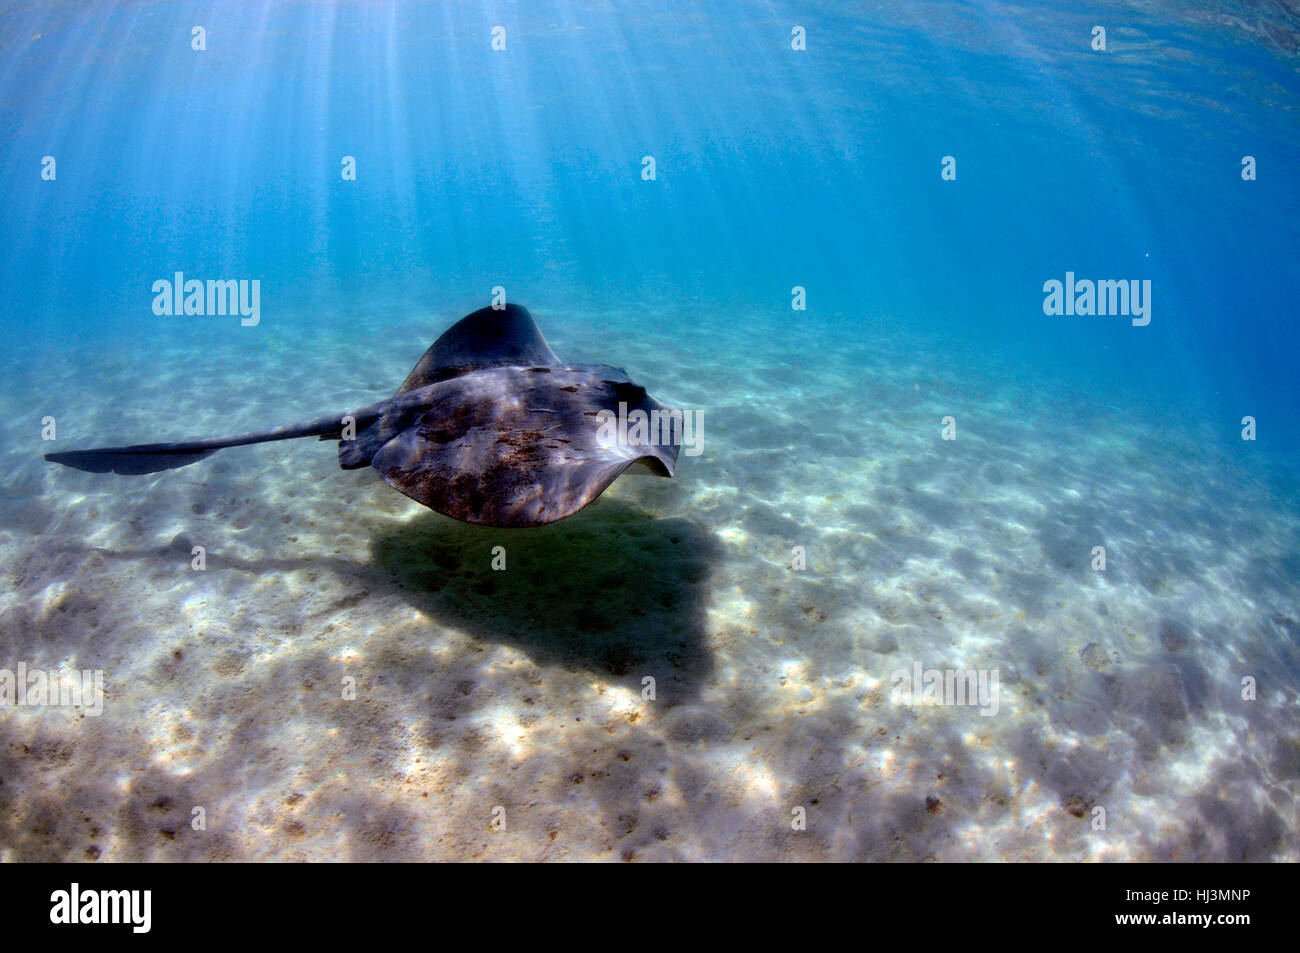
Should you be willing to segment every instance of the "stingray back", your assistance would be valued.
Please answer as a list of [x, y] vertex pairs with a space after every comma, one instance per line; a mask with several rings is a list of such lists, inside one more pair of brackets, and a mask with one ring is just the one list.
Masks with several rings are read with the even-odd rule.
[[[389, 485], [438, 512], [471, 523], [518, 527], [542, 525], [567, 517], [590, 503], [633, 463], [643, 462], [660, 475], [671, 476], [680, 448], [680, 429], [662, 426], [666, 409], [614, 367], [577, 365], [550, 367], [502, 367], [473, 371], [406, 395], [398, 431], [374, 455], [371, 463]], [[641, 435], [632, 427], [626, 439], [610, 439], [611, 427], [602, 427], [601, 411], [624, 412], [635, 424], [634, 410], [662, 425]]]

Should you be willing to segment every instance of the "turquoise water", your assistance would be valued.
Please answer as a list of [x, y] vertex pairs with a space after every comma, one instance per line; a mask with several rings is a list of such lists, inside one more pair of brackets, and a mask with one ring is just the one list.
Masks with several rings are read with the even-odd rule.
[[[1296, 859], [1300, 687], [1295, 332], [1300, 236], [1300, 19], [1280, 5], [1151, 3], [549, 4], [6, 5], [0, 12], [0, 154], [6, 251], [0, 269], [8, 425], [0, 491], [0, 664], [104, 669], [111, 690], [102, 716], [17, 707], [0, 709], [0, 852], [14, 859], [452, 858], [605, 859]], [[500, 289], [530, 309], [562, 359], [621, 365], [656, 397], [705, 414], [705, 446], [671, 481], [626, 478], [572, 520], [520, 535], [451, 524], [308, 441], [234, 450], [187, 469], [131, 479], [48, 466], [42, 420], [55, 418], [58, 449], [200, 437], [290, 423], [388, 397], [431, 340]], [[897, 704], [890, 680], [914, 665], [1000, 672], [1000, 713]], [[259, 316], [156, 314], [154, 283], [186, 278], [259, 281]], [[1149, 281], [1149, 318], [1044, 313], [1045, 282]], [[215, 818], [208, 832], [188, 828], [194, 804]], [[489, 569], [494, 545], [511, 553], [507, 571]], [[203, 573], [188, 566], [195, 544], [211, 556]], [[488, 826], [498, 805], [513, 819], [505, 832]]]

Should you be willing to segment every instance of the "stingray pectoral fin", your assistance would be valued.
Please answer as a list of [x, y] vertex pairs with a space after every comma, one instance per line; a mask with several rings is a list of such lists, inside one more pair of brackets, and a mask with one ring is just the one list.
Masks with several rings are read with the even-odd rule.
[[183, 467], [208, 457], [218, 449], [185, 449], [186, 445], [157, 444], [117, 448], [106, 448], [45, 454], [45, 460], [88, 472], [138, 475]]
[[[505, 527], [528, 527], [549, 524], [576, 513], [599, 496], [629, 467], [648, 455], [631, 447], [584, 447], [556, 440], [551, 435], [528, 429], [477, 428], [445, 443], [440, 439], [444, 434], [416, 425], [401, 432], [376, 453], [371, 463], [387, 484], [420, 503], [443, 514], [469, 523]], [[666, 469], [662, 460], [652, 458], [658, 469]]]
[[560, 364], [559, 360], [528, 311], [521, 306], [512, 303], [499, 308], [485, 307], [463, 318], [442, 334], [429, 348], [409, 374], [397, 393], [403, 394], [474, 369], [509, 365], [526, 366], [532, 365], [551, 366]]
[[657, 456], [647, 455], [639, 458], [631, 463], [625, 472], [637, 474], [646, 474], [658, 477], [670, 478], [674, 475], [671, 466], [675, 465], [675, 460], [661, 454]]
[[544, 467], [522, 467], [514, 463], [492, 462], [482, 469], [473, 464], [464, 469], [450, 463], [444, 448], [429, 445], [412, 429], [393, 439], [375, 455], [372, 464], [386, 483], [416, 501], [440, 513], [468, 523], [502, 527], [531, 527], [552, 523], [576, 513], [595, 499], [637, 460], [623, 459], [554, 462]]

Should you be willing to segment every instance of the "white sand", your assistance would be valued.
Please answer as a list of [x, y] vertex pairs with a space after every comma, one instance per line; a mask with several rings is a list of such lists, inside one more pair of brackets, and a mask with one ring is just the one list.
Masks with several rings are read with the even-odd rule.
[[[706, 411], [705, 454], [682, 460], [676, 481], [626, 477], [578, 517], [540, 530], [491, 531], [440, 518], [386, 487], [369, 471], [338, 471], [332, 445], [309, 441], [229, 450], [188, 469], [136, 478], [83, 474], [41, 463], [37, 421], [55, 414], [63, 448], [234, 432], [358, 406], [390, 393], [440, 326], [439, 318], [386, 311], [357, 326], [320, 321], [307, 344], [265, 318], [254, 347], [242, 331], [96, 359], [88, 381], [69, 352], [0, 383], [13, 419], [0, 496], [0, 666], [103, 668], [109, 695], [99, 718], [61, 709], [0, 708], [0, 857], [11, 860], [405, 859], [1298, 860], [1300, 775], [1300, 547], [1294, 497], [1279, 498], [1249, 453], [1208, 449], [1197, 420], [1180, 421], [1176, 436], [1062, 387], [938, 356], [931, 343], [898, 336], [862, 345], [702, 322], [667, 342], [636, 326], [644, 314], [556, 316], [535, 312], [562, 357], [623, 365], [658, 398]], [[891, 672], [925, 667], [997, 669], [1002, 687], [996, 716], [967, 707], [908, 707], [891, 702]], [[380, 331], [376, 354], [355, 359], [368, 330]], [[957, 417], [958, 440], [939, 439], [943, 415]], [[191, 546], [207, 547], [207, 571], [190, 569]], [[1089, 568], [1092, 546], [1107, 547], [1106, 572]], [[508, 570], [489, 569], [494, 545], [507, 547]], [[1242, 676], [1258, 679], [1258, 700], [1241, 700]], [[808, 569], [791, 570], [792, 547], [806, 548]], [[657, 700], [641, 699], [642, 677], [656, 678]], [[807, 830], [791, 830], [792, 809], [806, 811]], [[206, 831], [191, 828], [194, 807], [205, 809]]]

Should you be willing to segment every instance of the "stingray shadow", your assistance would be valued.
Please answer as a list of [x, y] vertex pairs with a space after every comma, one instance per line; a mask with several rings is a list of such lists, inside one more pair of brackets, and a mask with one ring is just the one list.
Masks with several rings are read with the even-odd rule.
[[[298, 559], [239, 559], [215, 550], [208, 552], [208, 572], [236, 571], [264, 575], [307, 568], [332, 572], [344, 586], [331, 610], [345, 615], [368, 594], [396, 593], [429, 618], [486, 642], [512, 645], [541, 665], [563, 665], [617, 680], [639, 690], [644, 675], [655, 677], [658, 701], [669, 707], [692, 699], [714, 671], [704, 632], [709, 573], [723, 549], [712, 534], [695, 522], [681, 518], [655, 518], [643, 510], [616, 500], [602, 500], [560, 523], [525, 529], [503, 529], [465, 524], [434, 513], [423, 513], [407, 522], [390, 524], [370, 541], [371, 559], [358, 561], [315, 555]], [[39, 648], [68, 652], [84, 650], [93, 635], [102, 651], [111, 649], [103, 634], [76, 622], [82, 612], [94, 611], [95, 601], [74, 593], [53, 615], [34, 616], [20, 605], [0, 615], [0, 638], [35, 653]], [[164, 575], [189, 567], [191, 540], [183, 534], [167, 545], [145, 550], [111, 550], [82, 546], [59, 546], [50, 552], [74, 558], [62, 571], [77, 573], [76, 559], [143, 560]], [[492, 569], [496, 547], [504, 548], [505, 570]]]
[[[459, 523], [433, 514], [419, 516], [397, 531], [376, 538], [371, 548], [374, 563], [419, 611], [487, 642], [512, 645], [540, 664], [586, 669], [640, 689], [643, 676], [654, 676], [658, 698], [669, 705], [691, 700], [712, 674], [713, 662], [704, 637], [709, 571], [722, 546], [702, 526], [683, 518], [655, 518], [622, 502], [607, 499], [562, 522], [526, 530], [495, 529]], [[494, 557], [505, 561], [505, 569], [493, 569]]]

